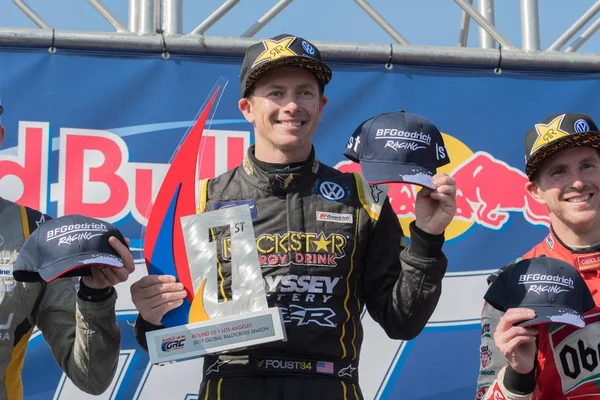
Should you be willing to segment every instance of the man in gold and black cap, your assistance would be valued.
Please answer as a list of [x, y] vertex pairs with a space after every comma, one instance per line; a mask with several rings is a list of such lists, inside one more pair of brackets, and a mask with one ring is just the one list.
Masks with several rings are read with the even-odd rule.
[[[584, 314], [585, 327], [581, 329], [553, 324], [524, 327], [523, 322], [536, 318], [534, 310], [521, 307], [510, 308], [504, 313], [486, 303], [482, 312], [481, 364], [476, 399], [540, 399], [595, 398], [600, 397], [600, 307], [600, 206], [600, 133], [596, 124], [589, 115], [580, 113], [553, 114], [538, 123], [525, 134], [526, 173], [529, 179], [525, 188], [533, 198], [548, 208], [551, 224], [547, 237], [521, 257], [527, 259], [543, 256], [561, 259], [576, 267], [590, 290], [596, 306]], [[567, 290], [569, 283], [560, 280], [560, 273], [544, 277], [524, 276], [521, 281], [539, 280], [536, 290], [557, 295]], [[489, 277], [490, 282], [504, 272], [505, 267]]]

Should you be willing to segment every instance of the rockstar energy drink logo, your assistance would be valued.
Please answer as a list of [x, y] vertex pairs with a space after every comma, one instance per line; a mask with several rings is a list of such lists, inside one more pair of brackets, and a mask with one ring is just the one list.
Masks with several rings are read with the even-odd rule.
[[[336, 267], [338, 259], [345, 257], [345, 248], [347, 241], [343, 235], [335, 233], [327, 235], [323, 232], [317, 233], [290, 232], [282, 234], [264, 234], [257, 237], [256, 242], [261, 267], [286, 266], [292, 264], [311, 266]], [[222, 242], [223, 260], [231, 260], [231, 238], [224, 238]]]

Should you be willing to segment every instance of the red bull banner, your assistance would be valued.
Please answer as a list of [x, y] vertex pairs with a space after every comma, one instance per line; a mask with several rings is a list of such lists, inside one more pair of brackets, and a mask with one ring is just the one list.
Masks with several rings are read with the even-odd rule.
[[[137, 314], [129, 296], [129, 285], [147, 271], [140, 251], [144, 246], [142, 234], [148, 213], [175, 150], [194, 120], [218, 77], [229, 81], [202, 137], [201, 178], [210, 178], [240, 164], [253, 139], [252, 127], [238, 111], [240, 58], [176, 57], [165, 60], [158, 55], [79, 54], [0, 50], [0, 92], [6, 136], [0, 155], [0, 195], [55, 216], [78, 213], [110, 221], [131, 239], [138, 267], [128, 283], [119, 285], [118, 316], [123, 338], [119, 370], [110, 388], [99, 399], [196, 399], [200, 381], [202, 359], [160, 366], [151, 365], [145, 352], [135, 344], [131, 325]], [[501, 75], [485, 70], [410, 68], [395, 66], [389, 71], [382, 65], [333, 63], [333, 79], [324, 92], [330, 98], [314, 140], [318, 159], [345, 172], [360, 171], [360, 166], [345, 159], [342, 152], [354, 129], [363, 121], [379, 113], [401, 109], [427, 117], [442, 131], [451, 162], [440, 169], [456, 179], [458, 210], [446, 233], [445, 252], [449, 260], [440, 303], [424, 331], [413, 341], [391, 341], [365, 311], [363, 316], [365, 337], [359, 370], [362, 388], [367, 399], [474, 399], [479, 365], [502, 355], [489, 353], [481, 360], [478, 346], [482, 333], [479, 317], [488, 274], [524, 253], [547, 234], [549, 223], [547, 211], [524, 192], [524, 133], [536, 122], [553, 113], [576, 111], [596, 115], [600, 108], [599, 75], [505, 71]], [[23, 372], [26, 399], [87, 399], [59, 370], [40, 333], [36, 331], [30, 341]], [[415, 186], [395, 184], [389, 190], [390, 201], [405, 230], [414, 218]]]

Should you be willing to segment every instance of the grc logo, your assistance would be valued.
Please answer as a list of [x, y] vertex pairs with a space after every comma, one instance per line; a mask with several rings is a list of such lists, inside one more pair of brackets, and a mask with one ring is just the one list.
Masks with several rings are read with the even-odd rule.
[[174, 350], [183, 349], [185, 343], [186, 337], [182, 335], [179, 336], [167, 338], [162, 340], [161, 349], [164, 352], [169, 352]]
[[[121, 137], [108, 131], [70, 128], [61, 128], [59, 135], [60, 148], [57, 183], [49, 184], [50, 127], [49, 123], [19, 121], [17, 156], [0, 155], [0, 192], [13, 194], [9, 200], [46, 212], [48, 200], [57, 202], [57, 216], [72, 214], [86, 215], [114, 223], [130, 214], [142, 225], [146, 225], [146, 218], [154, 197], [168, 168], [168, 164], [132, 162], [127, 145]], [[211, 178], [241, 164], [250, 142], [250, 131], [205, 130], [202, 141], [199, 170], [199, 179]]]
[[[439, 168], [439, 172], [444, 172], [456, 179], [457, 191], [457, 210], [454, 219], [446, 231], [446, 239], [451, 239], [461, 235], [475, 224], [494, 230], [500, 230], [509, 221], [510, 213], [520, 213], [530, 224], [550, 226], [549, 217], [545, 206], [535, 201], [525, 190], [525, 184], [528, 180], [527, 176], [520, 170], [511, 166], [488, 153], [480, 151], [474, 153], [463, 143], [450, 135], [442, 134], [452, 163]], [[408, 232], [408, 225], [415, 217], [415, 205], [417, 190], [415, 185], [396, 183], [389, 185], [388, 195], [392, 206], [400, 220], [404, 231]], [[341, 172], [361, 172], [360, 165], [349, 161], [342, 161], [335, 166]]]

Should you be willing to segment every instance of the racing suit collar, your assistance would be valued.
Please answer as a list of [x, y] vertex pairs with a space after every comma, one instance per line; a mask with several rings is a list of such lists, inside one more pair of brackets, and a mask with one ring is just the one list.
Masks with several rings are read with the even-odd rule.
[[320, 163], [316, 157], [314, 147], [311, 151], [310, 155], [306, 161], [297, 163], [287, 164], [275, 164], [263, 162], [256, 158], [254, 152], [254, 145], [248, 149], [247, 155], [242, 164], [242, 176], [256, 187], [274, 194], [281, 195], [292, 192], [296, 192], [303, 188], [310, 186], [315, 180], [322, 169]]
[[551, 227], [549, 233], [544, 241], [547, 248], [552, 252], [558, 255], [560, 259], [569, 260], [571, 264], [581, 272], [590, 271], [595, 271], [600, 269], [600, 243], [589, 246], [574, 248], [568, 246], [559, 238]]
[[546, 243], [550, 250], [552, 250], [554, 245], [557, 243], [562, 247], [572, 253], [577, 254], [587, 254], [593, 252], [600, 252], [600, 242], [590, 246], [573, 247], [569, 246], [562, 241], [558, 236], [552, 227], [550, 227], [550, 231], [548, 236], [546, 238]]

